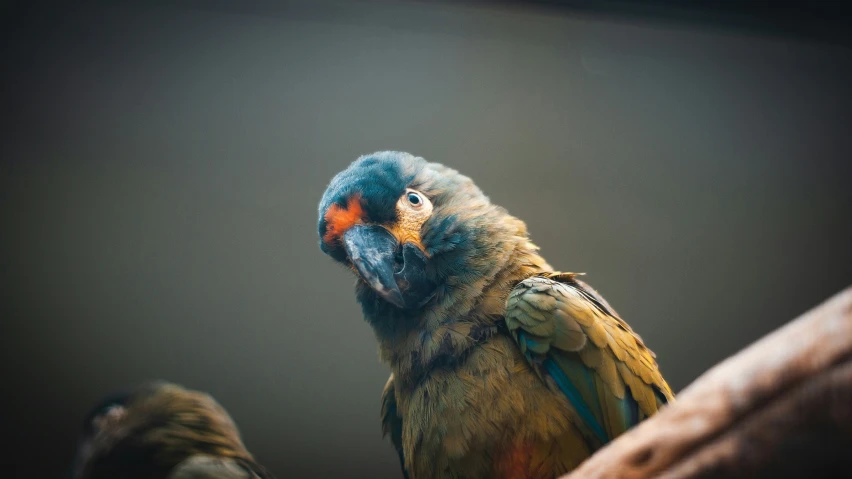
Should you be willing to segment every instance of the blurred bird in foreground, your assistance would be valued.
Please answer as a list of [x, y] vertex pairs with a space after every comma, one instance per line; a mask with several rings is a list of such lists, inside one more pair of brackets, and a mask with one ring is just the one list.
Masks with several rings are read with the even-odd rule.
[[[525, 224], [494, 204], [468, 178], [450, 168], [401, 152], [381, 152], [361, 157], [333, 178], [319, 204], [319, 233], [321, 250], [356, 273], [356, 297], [379, 342], [380, 356], [393, 370], [382, 394], [382, 425], [398, 452], [404, 475], [417, 479], [437, 477], [553, 478], [571, 470], [595, 451], [672, 400], [674, 395], [659, 371], [654, 354], [597, 292], [571, 273], [558, 273], [537, 253], [538, 248], [529, 240]], [[563, 215], [554, 207], [555, 220]]]
[[87, 415], [83, 425], [83, 432], [75, 459], [72, 477], [76, 479], [157, 479], [161, 478], [176, 479], [217, 478], [228, 479], [275, 478], [256, 462], [243, 444], [236, 425], [226, 411], [210, 395], [165, 382], [155, 382], [142, 385], [130, 391], [105, 398]]

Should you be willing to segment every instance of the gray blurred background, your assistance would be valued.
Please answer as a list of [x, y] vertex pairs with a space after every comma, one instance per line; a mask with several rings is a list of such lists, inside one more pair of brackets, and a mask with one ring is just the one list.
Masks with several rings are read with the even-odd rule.
[[249, 449], [279, 477], [399, 476], [398, 459], [379, 429], [379, 395], [389, 370], [378, 361], [373, 335], [353, 297], [353, 277], [322, 254], [317, 245], [317, 204], [330, 178], [361, 154], [386, 149], [404, 150], [453, 167], [470, 176], [496, 202], [527, 222], [533, 239], [556, 268], [582, 272], [646, 340], [675, 391], [681, 389], [714, 364], [852, 283], [852, 93], [852, 50], [846, 45], [809, 37], [504, 4], [325, 2], [285, 3], [156, 3], [29, 12], [27, 28], [7, 31], [0, 193], [3, 381], [1, 427], [8, 442], [1, 459], [33, 477], [58, 477], [69, 466], [83, 414], [103, 393], [144, 380], [162, 378], [210, 392], [234, 415]]

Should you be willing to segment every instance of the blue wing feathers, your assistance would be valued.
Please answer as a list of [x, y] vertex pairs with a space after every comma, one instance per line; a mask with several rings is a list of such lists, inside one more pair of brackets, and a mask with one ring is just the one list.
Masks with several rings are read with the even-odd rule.
[[568, 399], [581, 418], [591, 430], [598, 439], [604, 444], [609, 442], [609, 438], [600, 423], [595, 417], [587, 404], [583, 399], [579, 391], [568, 378], [565, 373], [553, 359], [548, 358], [543, 363], [545, 369]]

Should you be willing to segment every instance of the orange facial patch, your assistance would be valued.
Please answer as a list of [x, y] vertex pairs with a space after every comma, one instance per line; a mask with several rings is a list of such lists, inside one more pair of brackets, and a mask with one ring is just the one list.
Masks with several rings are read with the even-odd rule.
[[403, 224], [398, 224], [388, 230], [395, 236], [400, 244], [411, 243], [418, 247], [426, 255], [426, 249], [422, 243], [419, 233], [419, 228], [416, 230], [406, 228], [407, 225]]
[[344, 208], [336, 204], [332, 204], [323, 216], [326, 222], [326, 231], [323, 236], [323, 240], [326, 244], [330, 244], [341, 237], [349, 228], [363, 220], [364, 213], [360, 202], [361, 198], [359, 194], [355, 194], [348, 199], [347, 206]]

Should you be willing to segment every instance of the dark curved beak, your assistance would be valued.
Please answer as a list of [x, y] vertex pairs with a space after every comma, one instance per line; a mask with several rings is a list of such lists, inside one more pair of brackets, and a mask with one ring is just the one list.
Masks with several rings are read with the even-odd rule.
[[380, 226], [357, 224], [348, 229], [343, 236], [343, 244], [350, 260], [363, 280], [386, 301], [400, 308], [418, 308], [434, 297], [435, 285], [426, 274], [426, 257], [420, 249], [411, 244], [400, 245], [396, 238], [386, 229]]
[[387, 230], [379, 226], [358, 224], [351, 227], [343, 234], [343, 245], [350, 259], [364, 281], [385, 300], [401, 308], [405, 306], [401, 292], [393, 276], [395, 259], [398, 242], [394, 236]]

